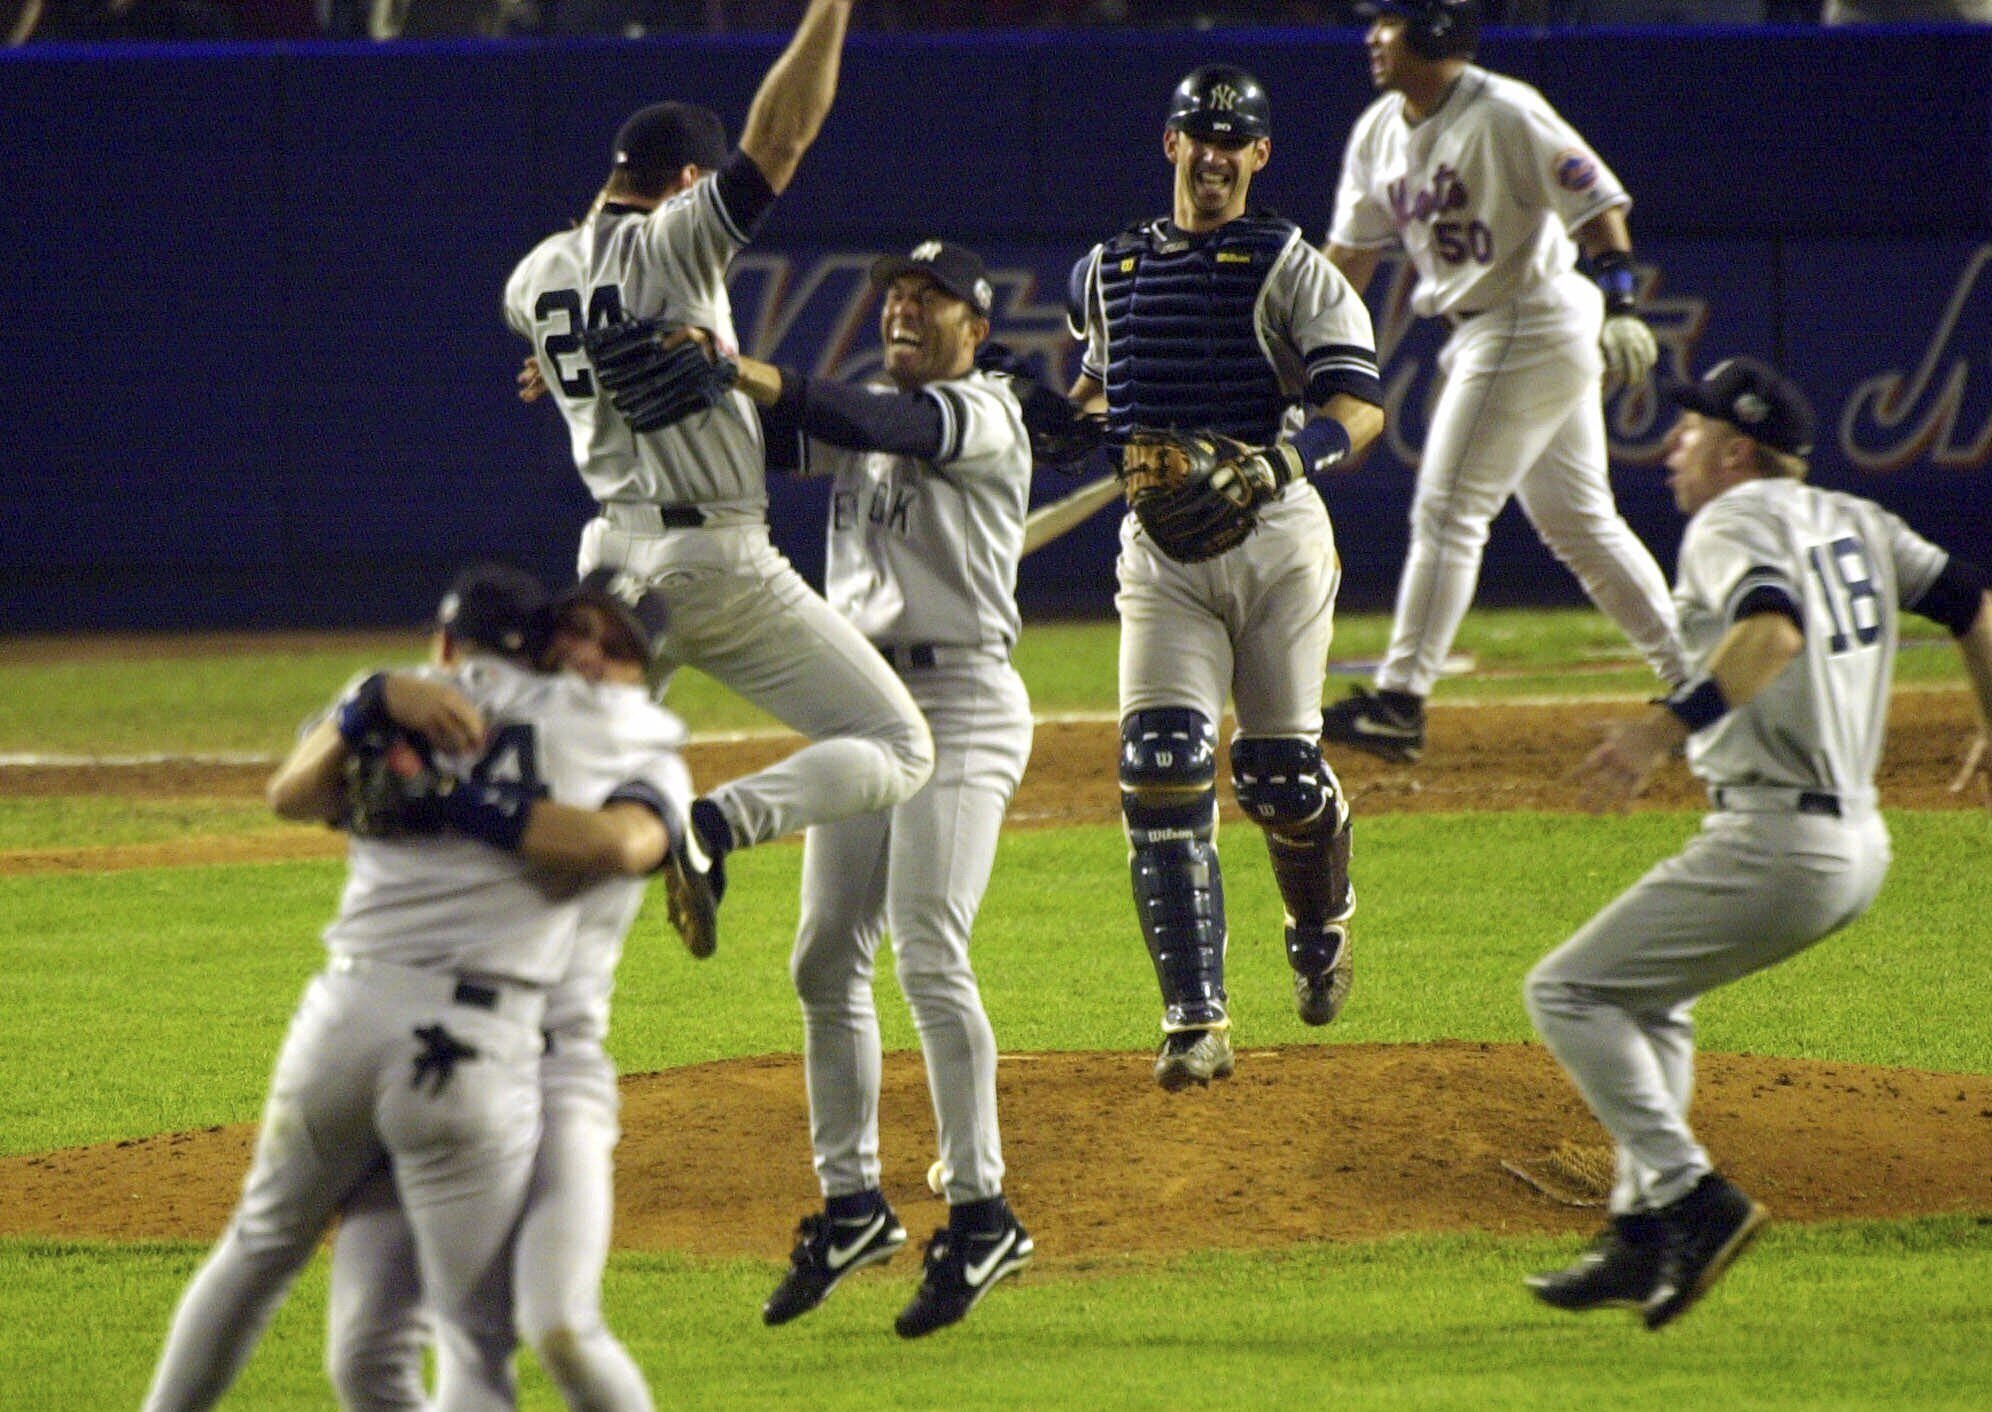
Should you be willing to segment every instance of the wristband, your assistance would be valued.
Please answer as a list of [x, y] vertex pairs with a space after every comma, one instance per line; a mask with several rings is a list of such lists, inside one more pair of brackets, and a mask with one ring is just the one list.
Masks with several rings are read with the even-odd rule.
[[1299, 454], [1302, 473], [1310, 475], [1327, 470], [1345, 459], [1352, 451], [1352, 443], [1347, 431], [1335, 417], [1322, 415], [1311, 419], [1290, 438], [1288, 444]]
[[1636, 307], [1637, 277], [1630, 252], [1612, 249], [1594, 256], [1591, 261], [1595, 280], [1604, 295], [1605, 307], [1608, 314], [1631, 314]]
[[638, 805], [655, 814], [664, 827], [667, 838], [667, 847], [651, 871], [660, 872], [678, 855], [683, 846], [683, 827], [675, 821], [672, 809], [662, 792], [646, 780], [632, 779], [617, 786], [605, 800], [605, 805], [626, 803]]
[[336, 729], [349, 748], [359, 750], [369, 736], [386, 734], [393, 725], [385, 705], [384, 695], [387, 673], [375, 672], [362, 681], [343, 698], [336, 709]]
[[1654, 703], [1664, 707], [1684, 723], [1692, 734], [1714, 724], [1729, 712], [1730, 708], [1714, 678], [1706, 678], [1691, 687], [1684, 685], [1669, 696], [1655, 699]]

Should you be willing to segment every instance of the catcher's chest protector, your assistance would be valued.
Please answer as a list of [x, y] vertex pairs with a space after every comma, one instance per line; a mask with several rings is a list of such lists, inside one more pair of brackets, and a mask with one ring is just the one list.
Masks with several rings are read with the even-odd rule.
[[1209, 233], [1190, 235], [1161, 220], [1125, 231], [1104, 246], [1097, 269], [1107, 336], [1108, 437], [1118, 444], [1137, 426], [1212, 429], [1254, 446], [1273, 442], [1289, 400], [1257, 337], [1256, 312], [1265, 281], [1298, 227], [1277, 217], [1243, 216]]

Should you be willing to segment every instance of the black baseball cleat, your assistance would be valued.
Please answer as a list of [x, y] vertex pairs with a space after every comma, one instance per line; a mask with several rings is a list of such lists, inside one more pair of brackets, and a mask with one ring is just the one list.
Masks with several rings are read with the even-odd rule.
[[1322, 736], [1326, 740], [1357, 749], [1394, 763], [1413, 763], [1421, 757], [1425, 736], [1425, 714], [1423, 698], [1411, 693], [1386, 690], [1374, 692], [1357, 685], [1348, 697], [1323, 709]]
[[674, 828], [669, 853], [659, 869], [664, 879], [669, 919], [692, 957], [704, 959], [716, 951], [718, 890], [713, 883], [718, 862], [706, 849], [696, 827]]
[[999, 1281], [1023, 1269], [1033, 1257], [1035, 1243], [998, 1196], [999, 1220], [987, 1230], [961, 1231], [950, 1227], [937, 1230], [926, 1248], [922, 1284], [894, 1321], [897, 1334], [913, 1339], [955, 1323], [964, 1318]]
[[[1311, 1026], [1324, 1026], [1335, 1021], [1345, 1006], [1353, 981], [1352, 944], [1347, 921], [1328, 924], [1326, 931], [1335, 938], [1335, 949], [1329, 964], [1316, 970], [1295, 971], [1293, 979], [1294, 1000], [1299, 1019]], [[1294, 950], [1290, 941], [1289, 954]]]
[[1662, 1229], [1656, 1218], [1646, 1215], [1615, 1216], [1573, 1263], [1561, 1269], [1526, 1276], [1524, 1282], [1537, 1299], [1552, 1307], [1575, 1313], [1601, 1308], [1640, 1308], [1654, 1289], [1662, 1252]]
[[763, 1322], [770, 1326], [782, 1325], [817, 1307], [845, 1277], [856, 1271], [887, 1260], [907, 1242], [907, 1233], [891, 1209], [880, 1197], [874, 1209], [856, 1216], [833, 1217], [828, 1211], [805, 1216], [799, 1224], [789, 1270], [763, 1306]]
[[1682, 1199], [1655, 1213], [1663, 1238], [1654, 1285], [1640, 1307], [1646, 1328], [1656, 1330], [1679, 1317], [1704, 1295], [1748, 1246], [1768, 1219], [1767, 1210], [1717, 1173], [1710, 1172]]
[[1165, 1091], [1176, 1092], [1192, 1085], [1207, 1086], [1211, 1080], [1228, 1077], [1235, 1069], [1235, 1059], [1228, 1035], [1228, 1025], [1214, 1028], [1186, 1030], [1166, 1035], [1159, 1049], [1154, 1068], [1156, 1080]]

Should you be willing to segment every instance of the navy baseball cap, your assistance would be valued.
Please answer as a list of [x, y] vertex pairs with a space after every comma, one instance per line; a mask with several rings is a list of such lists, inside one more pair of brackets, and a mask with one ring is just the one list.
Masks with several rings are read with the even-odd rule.
[[436, 629], [508, 656], [528, 655], [535, 645], [539, 625], [548, 600], [543, 584], [527, 571], [503, 563], [479, 563], [460, 571], [437, 607]]
[[982, 318], [990, 317], [993, 307], [993, 287], [981, 257], [966, 247], [938, 240], [928, 240], [917, 244], [906, 256], [885, 256], [875, 262], [869, 271], [872, 286], [882, 289], [904, 273], [921, 273], [965, 302]]
[[642, 186], [659, 186], [688, 164], [716, 170], [728, 157], [724, 125], [714, 111], [694, 104], [670, 101], [644, 107], [627, 118], [616, 134], [612, 155], [613, 164]]
[[1802, 457], [1812, 454], [1816, 420], [1809, 402], [1800, 388], [1768, 365], [1754, 358], [1736, 357], [1713, 365], [1697, 382], [1677, 384], [1668, 390], [1672, 400], [1682, 408], [1725, 422], [1760, 443], [1782, 453]]
[[668, 621], [665, 599], [632, 574], [604, 567], [596, 569], [554, 597], [548, 608], [549, 623], [557, 622], [560, 611], [575, 603], [588, 603], [605, 611], [628, 636], [633, 658], [647, 665], [661, 647]]

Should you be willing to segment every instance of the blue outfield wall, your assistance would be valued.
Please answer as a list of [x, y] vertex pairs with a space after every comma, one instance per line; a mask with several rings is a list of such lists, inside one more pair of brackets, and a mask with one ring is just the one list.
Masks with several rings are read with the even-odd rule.
[[[779, 38], [608, 42], [13, 51], [0, 56], [0, 314], [12, 336], [0, 444], [0, 631], [404, 623], [420, 619], [453, 566], [472, 554], [508, 557], [564, 577], [588, 511], [555, 413], [516, 402], [511, 378], [524, 349], [498, 318], [504, 276], [535, 240], [583, 211], [606, 170], [608, 138], [626, 110], [666, 95], [707, 101], [736, 129]], [[1824, 426], [1815, 478], [1874, 496], [1962, 552], [1992, 558], [1992, 30], [1603, 31], [1490, 35], [1482, 58], [1541, 87], [1624, 177], [1664, 366], [1682, 373], [1746, 351], [1783, 362], [1814, 393]], [[1276, 146], [1258, 194], [1323, 238], [1344, 135], [1371, 93], [1355, 31], [1265, 31], [853, 38], [837, 106], [800, 176], [733, 277], [737, 325], [748, 350], [830, 376], [861, 376], [879, 356], [864, 270], [872, 255], [936, 233], [980, 245], [998, 274], [997, 333], [1064, 378], [1074, 367], [1061, 313], [1065, 272], [1090, 243], [1168, 203], [1159, 127], [1168, 90], [1188, 67], [1221, 56], [1259, 71], [1275, 100]], [[1345, 605], [1387, 606], [1402, 555], [1412, 472], [1433, 385], [1436, 329], [1407, 320], [1405, 271], [1387, 263], [1370, 293], [1393, 411], [1388, 441], [1356, 471], [1324, 482], [1346, 565]], [[1612, 403], [1616, 491], [1631, 522], [1669, 564], [1681, 527], [1657, 468], [1668, 412], [1645, 393]], [[1109, 512], [1026, 562], [1021, 593], [1031, 613], [1105, 611], [1111, 600], [1114, 516]], [[1579, 594], [1511, 507], [1489, 547], [1482, 602], [1577, 602]], [[811, 576], [821, 569], [822, 488], [777, 481], [771, 514], [777, 539]], [[1047, 473], [1039, 500], [1070, 488]]]

